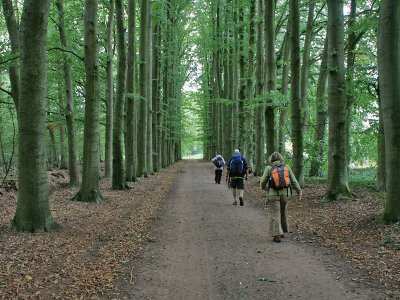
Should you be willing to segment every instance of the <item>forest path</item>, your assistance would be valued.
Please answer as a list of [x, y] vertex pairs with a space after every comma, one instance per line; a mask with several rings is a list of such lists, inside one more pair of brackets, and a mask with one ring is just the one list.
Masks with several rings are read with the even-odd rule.
[[135, 260], [135, 265], [132, 269], [132, 284], [125, 285], [121, 283], [122, 295], [129, 299], [354, 299], [377, 299], [377, 295], [372, 296], [368, 291], [352, 288], [342, 279], [337, 279], [329, 268], [323, 254], [313, 251], [301, 244], [288, 238], [284, 238], [282, 244], [273, 243], [268, 234], [268, 219], [265, 211], [246, 201], [246, 191], [244, 207], [232, 205], [233, 198], [231, 192], [225, 184], [218, 185], [213, 182], [213, 171], [209, 162], [189, 160], [182, 164], [183, 168], [182, 173], [178, 174], [177, 179], [167, 199], [160, 207], [158, 217], [150, 231], [148, 242], [145, 246], [141, 258]]

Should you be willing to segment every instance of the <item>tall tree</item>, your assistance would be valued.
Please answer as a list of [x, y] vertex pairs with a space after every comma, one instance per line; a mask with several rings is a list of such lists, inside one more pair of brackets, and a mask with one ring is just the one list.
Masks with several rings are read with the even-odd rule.
[[289, 2], [290, 18], [289, 25], [290, 23], [290, 53], [291, 61], [290, 59], [291, 73], [291, 107], [292, 111], [291, 115], [292, 123], [292, 133], [293, 155], [293, 171], [300, 184], [304, 184], [304, 161], [303, 154], [304, 148], [303, 141], [304, 143], [302, 121], [302, 115], [300, 93], [300, 29], [299, 24], [300, 20], [299, 5], [299, 0], [293, 0]]
[[342, 1], [328, 0], [328, 81], [329, 86], [328, 101], [329, 135], [328, 168], [328, 184], [325, 197], [329, 200], [337, 200], [351, 196], [351, 193], [348, 184], [346, 137], [346, 128], [347, 112], [345, 82], [344, 53], [344, 28], [343, 5]]
[[[74, 118], [73, 109], [74, 109], [73, 82], [71, 67], [71, 63], [65, 53], [63, 55], [63, 63], [64, 77], [66, 98], [65, 115], [67, 127], [68, 141], [69, 174], [70, 176], [70, 185], [79, 185], [79, 178], [77, 164], [76, 142], [74, 122]], [[59, 32], [60, 36], [61, 44], [64, 49], [68, 49], [68, 44], [66, 32], [65, 27], [65, 14], [64, 9], [63, 0], [57, 0], [56, 3], [59, 18], [58, 25]]]
[[[114, 94], [113, 71], [113, 58], [114, 54], [113, 45], [114, 19], [114, 9], [115, 5], [114, 0], [110, 0], [109, 4], [109, 8], [107, 24], [106, 31], [106, 44], [105, 48], [107, 54], [106, 67], [106, 121], [105, 144], [105, 177], [111, 177], [112, 173], [112, 156], [113, 126], [114, 103], [113, 98]], [[127, 140], [128, 138], [128, 131], [127, 133]]]
[[114, 125], [113, 132], [113, 161], [112, 184], [112, 190], [121, 190], [126, 188], [126, 182], [123, 157], [123, 145], [122, 136], [124, 119], [123, 117], [124, 113], [126, 78], [126, 49], [125, 40], [124, 17], [124, 8], [122, 0], [115, 0], [115, 1], [117, 36], [118, 61], [117, 82]]
[[153, 38], [152, 19], [152, 2], [150, 1], [147, 8], [147, 16], [146, 14], [147, 22], [147, 28], [146, 35], [147, 33], [146, 70], [146, 77], [147, 115], [147, 141], [146, 148], [147, 156], [146, 154], [147, 164], [146, 162], [148, 174], [154, 174], [153, 157], [153, 140], [152, 136], [153, 134], [152, 125], [153, 125], [152, 92], [153, 79], [152, 72], [153, 68], [152, 67], [152, 42]]
[[149, 7], [151, 4], [149, 0], [143, 0], [141, 4], [140, 17], [141, 22], [140, 25], [140, 36], [139, 59], [140, 57], [139, 66], [139, 91], [140, 95], [139, 110], [138, 137], [138, 176], [143, 175], [147, 177], [148, 168], [147, 163], [147, 155], [152, 155], [147, 152], [147, 139], [148, 103], [147, 86], [148, 70], [147, 72], [148, 64], [148, 46], [148, 21]]
[[281, 93], [283, 99], [283, 103], [280, 108], [279, 120], [278, 137], [278, 152], [285, 153], [286, 133], [286, 126], [288, 115], [287, 93], [289, 81], [289, 60], [290, 50], [289, 31], [287, 30], [285, 34], [284, 41], [283, 40], [282, 66]]
[[312, 155], [311, 159], [310, 176], [322, 176], [321, 170], [323, 162], [324, 154], [324, 148], [326, 131], [327, 117], [327, 102], [326, 91], [328, 70], [327, 69], [328, 40], [326, 36], [325, 40], [324, 47], [321, 57], [321, 60], [318, 81], [317, 83], [316, 102], [316, 110], [314, 140]]
[[127, 67], [127, 82], [126, 87], [127, 91], [126, 102], [126, 140], [125, 144], [126, 154], [125, 164], [126, 168], [126, 181], [136, 181], [136, 169], [137, 161], [136, 163], [137, 153], [137, 114], [135, 105], [136, 101], [134, 96], [136, 87], [135, 77], [136, 65], [136, 32], [135, 28], [136, 20], [136, 0], [128, 0], [128, 44]]
[[[263, 171], [264, 166], [265, 154], [264, 156], [265, 148], [265, 130], [264, 132], [265, 124], [264, 122], [265, 118], [264, 113], [265, 109], [263, 105], [260, 100], [257, 100], [255, 115], [255, 141], [256, 145], [255, 152], [255, 168], [254, 172], [255, 176], [261, 176]], [[264, 91], [264, 86], [265, 82], [264, 78], [263, 69], [264, 52], [262, 48], [263, 44], [263, 24], [262, 20], [263, 12], [263, 0], [258, 0], [258, 14], [259, 18], [257, 24], [257, 37], [256, 60], [256, 98], [262, 96]]]
[[19, 123], [18, 148], [18, 198], [16, 211], [13, 221], [13, 225], [18, 231], [33, 232], [50, 231], [56, 224], [51, 214], [49, 200], [45, 151], [46, 85], [47, 78], [46, 74], [47, 58], [46, 50], [49, 9], [50, 0], [24, 0], [21, 28], [21, 38], [20, 51], [21, 55], [20, 72], [20, 91], [18, 105], [20, 118]]
[[99, 178], [100, 174], [99, 165], [99, 99], [99, 67], [98, 50], [97, 23], [98, 0], [85, 0], [84, 11], [84, 31], [85, 55], [84, 55], [86, 79], [85, 90], [85, 113], [84, 136], [83, 162], [82, 181], [80, 190], [72, 200], [87, 202], [102, 202], [104, 199], [99, 188]]
[[381, 4], [379, 25], [378, 42], [378, 57], [379, 83], [384, 121], [385, 146], [386, 160], [386, 184], [385, 207], [382, 219], [386, 223], [392, 223], [400, 221], [400, 188], [398, 184], [398, 177], [397, 172], [400, 166], [400, 157], [398, 154], [400, 150], [400, 125], [399, 121], [400, 117], [400, 57], [399, 47], [400, 35], [400, 2], [387, 0], [382, 0]]
[[266, 66], [266, 83], [267, 101], [267, 105], [265, 111], [265, 123], [266, 135], [267, 157], [277, 150], [276, 144], [275, 131], [275, 112], [273, 100], [275, 95], [274, 94], [276, 91], [276, 66], [275, 43], [275, 0], [266, 0], [265, 5], [265, 40]]
[[249, 161], [247, 161], [252, 167], [252, 161], [253, 153], [251, 145], [253, 140], [252, 138], [253, 126], [254, 113], [249, 108], [254, 97], [254, 60], [255, 52], [254, 50], [256, 41], [255, 40], [256, 34], [255, 23], [257, 0], [251, 0], [250, 4], [249, 25], [249, 46], [248, 57], [247, 82], [246, 93], [247, 102], [245, 106], [246, 112], [245, 122], [244, 145], [244, 149], [243, 153], [245, 158]]

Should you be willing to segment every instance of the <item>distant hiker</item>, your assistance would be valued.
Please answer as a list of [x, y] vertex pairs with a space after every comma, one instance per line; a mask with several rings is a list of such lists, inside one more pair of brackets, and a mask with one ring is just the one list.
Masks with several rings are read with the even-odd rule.
[[238, 149], [235, 149], [233, 154], [227, 166], [227, 171], [226, 180], [232, 189], [233, 193], [234, 200], [233, 205], [237, 205], [237, 191], [239, 195], [239, 202], [240, 206], [243, 206], [244, 202], [243, 203], [244, 185], [244, 179], [248, 179], [248, 172], [247, 163], [244, 157], [243, 157]]
[[260, 181], [260, 185], [262, 189], [267, 189], [267, 200], [270, 205], [270, 213], [269, 232], [273, 237], [273, 241], [279, 243], [281, 242], [281, 238], [289, 231], [287, 217], [287, 202], [292, 196], [292, 189], [295, 189], [301, 201], [302, 193], [301, 188], [292, 171], [288, 165], [283, 164], [283, 158], [281, 154], [275, 151], [268, 159], [270, 165], [265, 168], [263, 175]]
[[223, 170], [225, 165], [225, 161], [223, 157], [219, 154], [212, 159], [211, 160], [213, 163], [215, 167], [215, 182], [216, 184], [220, 184], [221, 179]]

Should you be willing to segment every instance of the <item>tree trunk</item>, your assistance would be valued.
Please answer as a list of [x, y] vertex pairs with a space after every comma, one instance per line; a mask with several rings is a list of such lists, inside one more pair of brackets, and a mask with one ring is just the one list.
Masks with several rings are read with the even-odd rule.
[[279, 122], [278, 137], [278, 151], [284, 155], [286, 150], [285, 146], [286, 140], [286, 131], [288, 110], [287, 109], [288, 104], [287, 97], [287, 93], [289, 77], [289, 69], [290, 49], [289, 34], [290, 36], [289, 30], [287, 30], [284, 37], [283, 54], [282, 80], [281, 81], [281, 92], [284, 102], [280, 108]]
[[304, 145], [301, 104], [300, 91], [300, 31], [299, 24], [300, 20], [299, 7], [299, 0], [293, 0], [289, 2], [290, 16], [290, 38], [291, 42], [290, 47], [290, 54], [291, 58], [290, 62], [291, 70], [291, 99], [292, 111], [291, 115], [292, 121], [292, 133], [293, 155], [293, 172], [298, 181], [301, 186], [304, 186], [304, 156], [303, 158]]
[[85, 109], [84, 140], [83, 159], [82, 184], [80, 190], [73, 200], [88, 202], [101, 202], [105, 200], [101, 194], [99, 187], [99, 134], [99, 101], [100, 97], [99, 90], [99, 69], [97, 27], [97, 22], [98, 0], [85, 0], [84, 15], [84, 33], [85, 53], [84, 57], [86, 78], [85, 91], [86, 104]]
[[400, 158], [399, 154], [400, 150], [400, 72], [400, 55], [398, 47], [398, 42], [400, 38], [400, 30], [399, 26], [400, 18], [400, 2], [396, 1], [382, 0], [381, 3], [378, 42], [378, 59], [379, 85], [382, 104], [382, 109], [384, 120], [385, 147], [386, 161], [386, 183], [385, 206], [382, 219], [386, 223], [394, 223], [400, 221], [400, 187], [398, 183], [398, 171], [400, 167]]
[[315, 176], [322, 177], [322, 170], [321, 170], [324, 158], [324, 148], [326, 131], [327, 117], [327, 103], [326, 91], [328, 70], [327, 69], [328, 47], [328, 40], [326, 36], [325, 40], [324, 47], [321, 57], [320, 69], [317, 86], [316, 99], [316, 116], [314, 138], [314, 142], [311, 160], [310, 176]]
[[152, 90], [152, 100], [153, 122], [152, 126], [153, 134], [153, 141], [152, 139], [154, 156], [153, 162], [154, 170], [157, 171], [161, 169], [161, 156], [159, 139], [160, 135], [160, 114], [161, 116], [160, 107], [160, 66], [161, 32], [160, 21], [154, 27], [153, 36], [154, 34], [153, 57], [153, 67]]
[[[113, 156], [112, 152], [113, 136], [112, 137], [113, 129], [113, 121], [114, 108], [113, 97], [114, 93], [113, 74], [113, 43], [114, 21], [114, 0], [110, 0], [106, 34], [106, 51], [107, 55], [106, 66], [106, 121], [105, 144], [105, 177], [108, 178], [112, 176], [112, 162]], [[128, 136], [128, 129], [127, 134]]]
[[[19, 36], [19, 32], [17, 19], [14, 7], [12, 0], [2, 0], [3, 13], [4, 15], [10, 40], [11, 50], [11, 54], [18, 57], [20, 48]], [[20, 90], [19, 83], [19, 72], [17, 63], [11, 63], [9, 69], [9, 75], [11, 86], [11, 94], [16, 107], [17, 113], [18, 116], [18, 105]]]
[[148, 12], [150, 4], [150, 0], [142, 0], [141, 7], [141, 14], [140, 18], [141, 22], [140, 27], [140, 41], [139, 54], [140, 58], [139, 65], [139, 79], [140, 99], [139, 108], [138, 138], [138, 176], [144, 175], [144, 177], [147, 177], [147, 158], [146, 154], [147, 146], [147, 129], [148, 107], [147, 83], [148, 73], [147, 69], [148, 67], [148, 60], [147, 52], [149, 51], [148, 46]]
[[57, 126], [56, 123], [49, 123], [47, 127], [49, 131], [50, 138], [51, 156], [51, 167], [58, 167], [58, 156], [55, 138], [55, 134], [54, 133]]
[[149, 2], [147, 12], [147, 43], [146, 60], [147, 64], [146, 69], [146, 83], [147, 107], [147, 141], [146, 145], [147, 157], [146, 155], [147, 163], [147, 170], [148, 174], [154, 174], [153, 160], [154, 156], [153, 151], [153, 137], [152, 139], [153, 131], [152, 127], [153, 123], [152, 94], [152, 84], [153, 80], [152, 75], [152, 37], [153, 33], [152, 26], [152, 5], [150, 0]]
[[265, 123], [266, 135], [267, 157], [277, 150], [276, 144], [275, 131], [275, 110], [274, 106], [273, 101], [275, 97], [276, 87], [276, 66], [275, 43], [275, 0], [266, 0], [265, 5], [265, 36], [266, 70], [266, 82], [267, 102], [267, 106], [265, 110]]
[[50, 231], [56, 224], [51, 214], [49, 202], [45, 149], [46, 103], [46, 80], [47, 54], [46, 50], [49, 9], [50, 0], [24, 0], [21, 30], [20, 96], [18, 103], [20, 119], [19, 124], [18, 147], [18, 198], [16, 211], [13, 221], [13, 226], [17, 231], [34, 232]]
[[[255, 161], [255, 165], [254, 176], [261, 176], [264, 170], [265, 152], [265, 127], [264, 116], [265, 110], [262, 101], [257, 100], [256, 106], [255, 121]], [[262, 95], [264, 91], [263, 57], [264, 57], [262, 48], [263, 44], [263, 24], [262, 20], [263, 12], [263, 0], [258, 0], [258, 13], [259, 19], [257, 25], [257, 42], [256, 65], [256, 98]]]
[[[58, 127], [59, 128], [60, 136], [60, 159], [61, 157], [60, 164], [60, 169], [68, 169], [65, 146], [65, 139], [63, 121], [64, 120], [60, 119]], [[63, 96], [62, 83], [58, 81], [58, 96], [59, 100], [60, 116], [64, 115], [65, 113], [63, 107], [63, 103], [64, 101]]]
[[386, 191], [386, 173], [385, 148], [385, 144], [384, 121], [384, 117], [382, 107], [382, 102], [380, 98], [379, 86], [377, 89], [378, 98], [379, 116], [378, 142], [378, 149], [377, 174], [377, 178], [375, 184], [375, 191], [382, 192]]
[[124, 18], [124, 9], [122, 0], [115, 0], [116, 21], [117, 33], [118, 64], [117, 77], [117, 86], [116, 95], [115, 112], [113, 134], [113, 160], [112, 183], [112, 190], [122, 190], [126, 188], [123, 154], [123, 142], [122, 138], [124, 115], [125, 93], [126, 83], [126, 56], [125, 41]]
[[337, 200], [351, 196], [351, 193], [348, 184], [346, 138], [346, 126], [347, 112], [345, 82], [344, 55], [344, 32], [343, 3], [340, 1], [334, 1], [330, 0], [328, 4], [328, 77], [329, 89], [328, 100], [329, 134], [328, 169], [328, 184], [325, 197], [329, 200]]
[[[79, 178], [77, 164], [76, 144], [75, 135], [74, 123], [73, 110], [74, 106], [73, 93], [73, 82], [72, 77], [71, 66], [69, 61], [66, 55], [64, 53], [63, 60], [64, 75], [66, 98], [66, 102], [65, 115], [67, 128], [68, 142], [69, 169], [70, 181], [70, 185], [79, 185]], [[67, 36], [66, 38], [65, 25], [64, 15], [63, 0], [57, 0], [56, 5], [58, 10], [59, 18], [59, 22], [58, 26], [62, 48], [68, 49]]]
[[134, 182], [137, 181], [136, 175], [137, 143], [136, 133], [137, 119], [137, 113], [135, 107], [136, 98], [132, 95], [135, 93], [136, 85], [135, 79], [136, 51], [136, 35], [135, 31], [136, 15], [136, 0], [129, 0], [128, 5], [128, 45], [127, 68], [127, 86], [126, 84], [127, 92], [126, 101], [127, 105], [126, 112], [126, 152], [125, 156], [126, 168], [126, 180]]
[[243, 153], [249, 165], [249, 168], [253, 169], [253, 156], [252, 145], [253, 141], [252, 136], [253, 129], [254, 111], [249, 108], [254, 98], [254, 57], [255, 37], [256, 33], [255, 26], [255, 20], [256, 8], [257, 4], [256, 0], [251, 0], [250, 4], [249, 23], [249, 41], [248, 62], [247, 85], [247, 102], [246, 108], [250, 111], [246, 114], [245, 121], [245, 131], [243, 135], [244, 139], [244, 146]]

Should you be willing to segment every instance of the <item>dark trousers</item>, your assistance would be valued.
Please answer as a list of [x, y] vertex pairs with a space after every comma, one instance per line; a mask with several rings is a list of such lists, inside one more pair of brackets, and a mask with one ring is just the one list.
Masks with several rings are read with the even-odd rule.
[[219, 184], [221, 180], [222, 175], [222, 171], [224, 170], [217, 170], [216, 168], [215, 173], [215, 182]]

